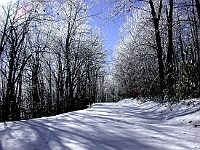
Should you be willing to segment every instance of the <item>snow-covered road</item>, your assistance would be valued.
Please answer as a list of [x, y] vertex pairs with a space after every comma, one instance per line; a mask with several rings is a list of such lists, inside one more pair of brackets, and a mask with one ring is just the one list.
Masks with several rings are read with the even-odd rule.
[[52, 117], [22, 121], [0, 123], [0, 150], [185, 150], [200, 149], [200, 105], [190, 106], [180, 104], [172, 106], [173, 112], [164, 105], [151, 102], [139, 103], [135, 100], [128, 99], [115, 103], [103, 103], [95, 104], [90, 108], [83, 110], [68, 113]]

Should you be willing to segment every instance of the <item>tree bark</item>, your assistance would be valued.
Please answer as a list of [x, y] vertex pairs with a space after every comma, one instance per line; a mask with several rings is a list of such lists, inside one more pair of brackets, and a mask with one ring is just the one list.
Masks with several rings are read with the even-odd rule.
[[170, 2], [169, 7], [170, 5], [169, 11], [167, 7], [166, 8], [167, 23], [168, 31], [168, 43], [167, 60], [167, 74], [166, 72], [167, 80], [167, 93], [168, 91], [167, 95], [170, 97], [172, 97], [174, 94], [173, 86], [174, 82], [173, 75], [174, 77], [173, 73], [174, 75], [173, 68], [173, 59], [172, 61], [173, 55], [173, 29], [172, 31], [173, 25], [172, 26], [173, 20], [173, 0], [170, 0]]

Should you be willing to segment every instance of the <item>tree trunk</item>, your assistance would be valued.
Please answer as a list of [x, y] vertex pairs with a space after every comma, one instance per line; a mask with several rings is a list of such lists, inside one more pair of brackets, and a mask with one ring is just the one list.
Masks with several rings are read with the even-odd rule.
[[70, 62], [70, 39], [68, 36], [66, 39], [66, 52], [67, 68], [67, 80], [68, 84], [67, 87], [68, 85], [69, 95], [70, 105], [70, 109], [72, 112], [75, 108], [75, 105], [73, 97], [73, 87], [72, 76]]
[[149, 2], [151, 10], [151, 12], [153, 19], [155, 34], [157, 47], [156, 51], [157, 49], [157, 55], [159, 68], [160, 84], [160, 89], [162, 100], [164, 97], [163, 92], [165, 88], [164, 79], [164, 67], [162, 58], [163, 52], [161, 42], [161, 38], [159, 28], [159, 24], [161, 12], [162, 6], [162, 0], [160, 0], [160, 4], [158, 13], [156, 14], [154, 5], [152, 0], [149, 1]]
[[195, 0], [196, 4], [196, 6], [199, 18], [199, 23], [200, 21], [200, 1], [199, 0]]
[[38, 75], [39, 69], [39, 65], [38, 58], [39, 60], [38, 56], [39, 57], [37, 53], [36, 56], [37, 54], [36, 59], [32, 67], [33, 67], [32, 70], [32, 93], [33, 107], [32, 105], [33, 109], [32, 114], [33, 114], [33, 118], [37, 118], [40, 117], [40, 105], [39, 90], [39, 80]]
[[10, 110], [12, 109], [11, 106], [12, 105], [11, 100], [14, 101], [15, 101], [14, 90], [15, 92], [14, 87], [14, 76], [15, 78], [14, 71], [14, 64], [16, 55], [15, 46], [14, 48], [14, 43], [12, 40], [11, 47], [10, 57], [9, 64], [9, 71], [7, 85], [6, 94], [4, 102], [4, 121], [6, 121], [10, 120], [10, 119], [9, 115], [10, 117], [11, 112]]
[[166, 8], [167, 23], [168, 27], [168, 43], [167, 60], [167, 74], [166, 72], [167, 80], [167, 94], [169, 97], [170, 99], [173, 95], [174, 97], [174, 88], [173, 90], [174, 81], [173, 76], [174, 78], [173, 63], [173, 59], [172, 61], [173, 53], [173, 29], [172, 31], [173, 25], [172, 26], [173, 20], [173, 0], [170, 0], [170, 2], [169, 7], [170, 5], [169, 11], [167, 7]]

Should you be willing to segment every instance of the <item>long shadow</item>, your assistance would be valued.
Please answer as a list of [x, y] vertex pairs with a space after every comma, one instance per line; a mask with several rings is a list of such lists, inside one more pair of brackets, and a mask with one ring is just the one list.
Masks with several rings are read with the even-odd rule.
[[[99, 128], [97, 124], [95, 125], [85, 123], [79, 120], [74, 119], [73, 121], [67, 123], [74, 125], [79, 125], [79, 127], [84, 124], [90, 127], [87, 128], [89, 129], [79, 128], [75, 128], [68, 126], [67, 129], [62, 129], [62, 123], [66, 121], [68, 121], [68, 119], [62, 119], [62, 120], [63, 122], [59, 122], [54, 126], [50, 126], [46, 129], [45, 130], [51, 131], [50, 135], [47, 135], [47, 132], [44, 131], [44, 129], [45, 123], [51, 123], [52, 122], [48, 122], [42, 123], [44, 122], [40, 122], [30, 121], [25, 123], [25, 125], [30, 125], [32, 130], [38, 134], [39, 143], [36, 145], [40, 145], [41, 150], [42, 149], [51, 149], [53, 145], [44, 144], [48, 142], [46, 142], [44, 137], [47, 137], [50, 141], [52, 140], [58, 144], [57, 146], [58, 146], [62, 149], [69, 149], [69, 147], [67, 147], [68, 144], [73, 143], [79, 144], [83, 147], [82, 148], [90, 150], [91, 148], [98, 149], [120, 149], [118, 150], [127, 149], [132, 149], [132, 146], [142, 145], [139, 141], [135, 140], [135, 141], [130, 137], [125, 137], [127, 136], [121, 137], [116, 133], [112, 133], [112, 135], [110, 135], [109, 131], [104, 130], [101, 128]], [[117, 143], [122, 143], [123, 140], [123, 144], [125, 144], [123, 148]], [[143, 144], [143, 148], [145, 147], [148, 148], [150, 147]], [[97, 135], [104, 135], [104, 137], [100, 137]], [[29, 144], [31, 148], [35, 145]], [[64, 137], [64, 140], [65, 144], [62, 142]], [[105, 123], [107, 122], [102, 122]]]
[[[116, 106], [114, 107], [110, 105], [99, 104], [92, 108], [84, 110], [72, 112], [52, 117], [22, 121], [8, 123], [8, 129], [4, 130], [7, 132], [2, 135], [0, 130], [0, 138], [5, 140], [4, 136], [5, 134], [7, 139], [10, 139], [19, 144], [15, 147], [12, 148], [15, 150], [35, 149], [40, 150], [53, 150], [57, 149], [62, 150], [89, 150], [93, 149], [98, 150], [138, 150], [136, 149], [145, 150], [155, 150], [166, 149], [166, 144], [173, 145], [173, 140], [185, 141], [184, 134], [179, 131], [177, 127], [171, 127], [160, 120], [160, 124], [158, 124], [159, 118], [151, 115], [151, 108], [142, 111], [138, 108], [123, 106], [123, 108]], [[178, 147], [181, 149], [191, 149], [187, 145], [187, 143], [179, 143]], [[7, 150], [2, 145], [0, 141], [0, 149]], [[168, 149], [174, 149], [169, 147]]]

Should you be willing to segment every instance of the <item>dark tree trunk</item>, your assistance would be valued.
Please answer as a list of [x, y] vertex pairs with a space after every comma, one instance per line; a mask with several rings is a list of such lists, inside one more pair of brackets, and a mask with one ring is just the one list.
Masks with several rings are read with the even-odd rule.
[[[32, 94], [33, 106], [33, 110], [32, 115], [33, 113], [33, 118], [37, 118], [40, 117], [40, 105], [39, 90], [39, 81], [38, 76], [39, 68], [39, 64], [38, 59], [39, 59], [38, 57], [40, 56], [36, 56], [36, 60], [35, 60], [36, 62], [34, 63], [32, 67], [33, 67], [32, 70]], [[36, 55], [38, 55], [37, 53]]]
[[174, 83], [174, 79], [173, 62], [173, 58], [172, 60], [173, 56], [173, 29], [172, 31], [173, 25], [172, 26], [173, 20], [173, 0], [170, 0], [169, 9], [169, 11], [167, 7], [166, 8], [167, 23], [168, 27], [168, 43], [167, 60], [167, 70], [166, 74], [167, 78], [167, 95], [170, 97], [174, 96], [174, 91], [173, 87]]
[[158, 13], [156, 14], [154, 5], [152, 0], [149, 1], [149, 2], [151, 10], [151, 12], [153, 19], [155, 34], [157, 47], [156, 51], [157, 49], [157, 54], [159, 69], [160, 82], [161, 94], [163, 100], [164, 97], [163, 92], [165, 88], [164, 77], [164, 67], [162, 58], [163, 52], [161, 42], [161, 38], [159, 28], [159, 24], [161, 12], [162, 6], [162, 0], [160, 0], [160, 3]]
[[4, 121], [6, 121], [10, 120], [11, 109], [12, 109], [11, 105], [14, 104], [11, 102], [15, 101], [15, 99], [14, 92], [15, 94], [14, 85], [14, 76], [15, 78], [14, 70], [14, 66], [16, 55], [16, 53], [14, 45], [14, 41], [12, 41], [11, 46], [10, 58], [9, 63], [9, 72], [7, 84], [6, 94], [4, 102], [4, 111], [3, 118], [4, 116]]
[[66, 51], [67, 67], [67, 83], [68, 83], [67, 85], [69, 93], [70, 109], [72, 112], [75, 108], [75, 105], [73, 95], [73, 87], [72, 76], [70, 62], [70, 39], [68, 36], [66, 39], [66, 49], [65, 47]]
[[196, 6], [199, 18], [199, 23], [200, 21], [200, 1], [199, 0], [195, 0], [196, 4]]

